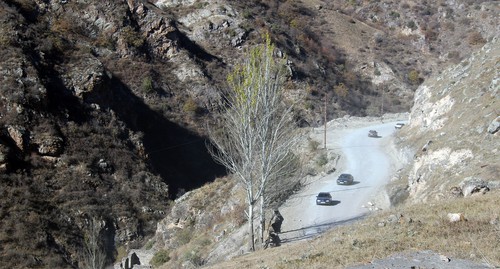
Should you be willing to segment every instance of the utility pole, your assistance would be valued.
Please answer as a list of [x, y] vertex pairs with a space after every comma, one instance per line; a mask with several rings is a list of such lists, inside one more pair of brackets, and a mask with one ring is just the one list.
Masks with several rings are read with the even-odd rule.
[[382, 96], [381, 100], [382, 98], [381, 103], [381, 115], [385, 114], [384, 113], [384, 101], [385, 91], [385, 87], [382, 87]]
[[325, 92], [324, 109], [324, 149], [326, 149], [326, 142], [327, 126], [327, 93]]

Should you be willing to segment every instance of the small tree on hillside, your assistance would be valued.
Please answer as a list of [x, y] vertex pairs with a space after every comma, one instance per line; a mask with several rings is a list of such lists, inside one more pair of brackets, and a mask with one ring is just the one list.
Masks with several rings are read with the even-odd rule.
[[106, 254], [101, 240], [102, 238], [101, 233], [102, 229], [101, 222], [94, 218], [89, 220], [89, 221], [84, 240], [85, 240], [83, 254], [82, 258], [83, 268], [88, 269], [103, 269], [105, 265], [106, 259]]
[[246, 190], [247, 214], [250, 239], [250, 249], [254, 250], [254, 207], [260, 200], [260, 230], [263, 231], [266, 190], [270, 183], [291, 171], [290, 166], [294, 159], [292, 152], [293, 146], [297, 140], [294, 135], [291, 107], [285, 105], [283, 101], [283, 84], [286, 77], [286, 72], [284, 59], [276, 60], [273, 56], [274, 47], [267, 36], [266, 43], [250, 50], [248, 58], [229, 75], [228, 80], [231, 90], [226, 97], [227, 107], [220, 119], [221, 131], [217, 132], [209, 131], [212, 145], [209, 149], [214, 159], [223, 165], [240, 180]]

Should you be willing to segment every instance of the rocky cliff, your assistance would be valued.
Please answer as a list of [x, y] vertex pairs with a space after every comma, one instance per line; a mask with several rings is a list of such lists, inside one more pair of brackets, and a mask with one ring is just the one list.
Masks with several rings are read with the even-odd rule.
[[[154, 232], [155, 224], [170, 211], [169, 202], [185, 189], [194, 189], [226, 172], [212, 161], [205, 148], [204, 128], [216, 117], [224, 90], [226, 75], [249, 47], [261, 41], [261, 35], [268, 31], [279, 49], [277, 57], [288, 56], [290, 76], [287, 86], [288, 98], [297, 104], [297, 123], [301, 126], [312, 126], [323, 122], [323, 104], [325, 99], [331, 101], [326, 110], [328, 118], [345, 114], [362, 115], [409, 110], [413, 91], [422, 80], [448, 61], [459, 59], [491, 37], [491, 20], [496, 16], [495, 1], [453, 1], [431, 5], [419, 3], [411, 6], [385, 1], [303, 1], [169, 1], [8, 0], [0, 2], [0, 191], [0, 267], [74, 268], [83, 266], [81, 254], [89, 235], [90, 221], [95, 219], [101, 224], [103, 242], [109, 263], [124, 255], [126, 249], [137, 247]], [[452, 42], [468, 31], [469, 42]], [[452, 46], [459, 46], [460, 51], [441, 52]], [[411, 18], [411, 31], [405, 29]]]
[[409, 125], [403, 128], [400, 134], [400, 144], [406, 148], [408, 155], [412, 157], [409, 167], [402, 172], [402, 176], [408, 183], [409, 200], [414, 203], [445, 199], [451, 196], [467, 196], [500, 187], [500, 171], [499, 155], [500, 105], [499, 93], [500, 85], [500, 40], [497, 37], [480, 50], [458, 64], [451, 67], [425, 81], [415, 92], [415, 102], [411, 112]]

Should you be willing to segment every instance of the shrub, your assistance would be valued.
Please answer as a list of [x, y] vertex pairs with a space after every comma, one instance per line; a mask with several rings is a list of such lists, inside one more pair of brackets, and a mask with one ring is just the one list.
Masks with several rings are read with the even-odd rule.
[[166, 249], [162, 249], [155, 253], [153, 257], [150, 262], [151, 265], [155, 268], [156, 268], [162, 265], [170, 260], [169, 253], [170, 252]]
[[408, 74], [408, 78], [409, 80], [412, 84], [416, 84], [420, 81], [419, 72], [415, 70], [411, 70]]
[[146, 92], [146, 93], [150, 93], [154, 91], [153, 82], [151, 76], [146, 76], [142, 81], [142, 90]]
[[122, 36], [127, 44], [130, 46], [138, 48], [145, 44], [145, 39], [137, 32], [131, 27], [129, 26], [125, 27], [124, 27], [122, 31]]
[[210, 3], [206, 2], [203, 2], [199, 1], [195, 3], [194, 7], [197, 9], [201, 9], [205, 7]]
[[327, 164], [328, 162], [328, 158], [326, 152], [323, 152], [316, 160], [316, 164], [321, 167]]
[[189, 99], [184, 103], [183, 108], [184, 111], [189, 113], [196, 114], [198, 112], [199, 108], [195, 101], [191, 98], [187, 98]]
[[342, 98], [343, 98], [347, 97], [348, 93], [348, 88], [342, 83], [340, 83], [340, 84], [334, 87], [334, 91], [336, 95]]
[[468, 40], [469, 44], [473, 46], [476, 45], [482, 45], [486, 43], [486, 41], [483, 37], [480, 32], [474, 31], [476, 32], [473, 32], [469, 35]]
[[400, 14], [399, 13], [395, 11], [391, 11], [389, 15], [393, 18], [399, 18], [400, 16]]
[[184, 245], [190, 242], [193, 237], [193, 231], [192, 227], [185, 227], [184, 229], [180, 230], [177, 234], [176, 239], [177, 237], [177, 243], [180, 245]]
[[58, 33], [65, 35], [72, 34], [78, 34], [82, 32], [82, 29], [76, 24], [74, 19], [70, 17], [59, 17], [61, 18], [56, 19], [51, 26], [51, 30]]
[[410, 22], [409, 20], [406, 24], [406, 26], [412, 30], [416, 30], [418, 28], [416, 24], [412, 19]]
[[95, 46], [107, 48], [111, 50], [115, 49], [115, 45], [110, 33], [101, 33], [94, 41], [93, 43]]
[[15, 44], [15, 36], [12, 30], [8, 29], [8, 28], [3, 26], [1, 27], [0, 28], [0, 46], [10, 46]]
[[155, 243], [155, 241], [153, 240], [149, 240], [151, 241], [148, 241], [144, 247], [147, 251], [148, 250], [152, 249], [152, 248]]
[[203, 260], [198, 250], [197, 249], [193, 249], [193, 250], [185, 252], [183, 256], [183, 260], [191, 262], [192, 264], [196, 266], [200, 266], [203, 265]]
[[308, 145], [309, 150], [312, 152], [317, 150], [320, 144], [321, 143], [315, 140], [309, 140]]

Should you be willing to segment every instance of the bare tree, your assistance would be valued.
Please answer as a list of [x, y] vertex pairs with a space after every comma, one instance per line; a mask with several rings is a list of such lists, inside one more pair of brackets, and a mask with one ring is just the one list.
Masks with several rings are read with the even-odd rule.
[[82, 261], [84, 269], [103, 269], [105, 265], [106, 258], [106, 254], [101, 241], [102, 237], [101, 235], [102, 227], [101, 222], [94, 218], [89, 220], [84, 240], [84, 249], [82, 257]]
[[222, 129], [218, 132], [210, 131], [210, 137], [214, 148], [209, 147], [214, 159], [223, 165], [240, 180], [246, 190], [246, 200], [248, 207], [247, 215], [250, 238], [250, 249], [255, 250], [254, 222], [254, 206], [260, 201], [260, 240], [263, 241], [263, 235], [265, 218], [264, 209], [266, 197], [266, 188], [270, 182], [287, 174], [292, 170], [290, 165], [294, 159], [291, 151], [297, 140], [294, 136], [292, 112], [291, 107], [284, 104], [283, 86], [286, 76], [285, 59], [277, 59], [273, 57], [274, 47], [267, 36], [266, 43], [250, 50], [249, 55], [243, 64], [235, 69], [228, 79], [231, 90], [226, 97], [227, 108], [220, 118], [220, 125]]

